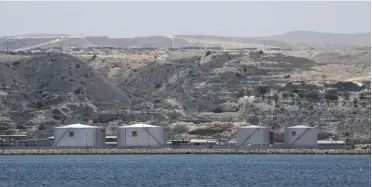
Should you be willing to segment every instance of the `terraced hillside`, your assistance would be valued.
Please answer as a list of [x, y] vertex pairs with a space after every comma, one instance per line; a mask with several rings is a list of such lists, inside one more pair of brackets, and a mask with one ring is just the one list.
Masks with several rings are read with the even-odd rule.
[[[237, 53], [223, 53], [192, 57], [174, 60], [162, 64], [153, 62], [146, 66], [132, 71], [131, 76], [124, 82], [118, 85], [122, 88], [133, 94], [144, 97], [148, 102], [148, 110], [160, 111], [173, 109], [175, 114], [169, 123], [178, 126], [182, 126], [182, 133], [228, 136], [232, 135], [236, 126], [244, 122], [269, 126], [277, 130], [277, 134], [280, 138], [285, 126], [302, 124], [316, 126], [322, 131], [320, 137], [328, 137], [332, 135], [342, 137], [346, 131], [357, 137], [369, 138], [370, 120], [370, 106], [368, 100], [363, 100], [360, 107], [353, 107], [353, 96], [346, 100], [341, 98], [337, 101], [327, 99], [322, 83], [307, 85], [306, 77], [296, 76], [291, 77], [292, 73], [313, 71], [318, 68], [319, 64], [309, 59], [279, 54], [262, 54], [258, 52], [250, 52], [249, 54]], [[309, 89], [302, 92], [293, 91], [295, 87]], [[305, 81], [298, 86], [292, 86], [293, 81]], [[216, 122], [224, 127], [212, 127]], [[139, 106], [133, 106], [133, 108], [143, 108], [143, 103]], [[358, 97], [356, 92], [354, 96]]]
[[[74, 57], [60, 54], [31, 56], [19, 55], [1, 55], [1, 96], [2, 119], [0, 133], [20, 133], [25, 132], [37, 136], [51, 135], [51, 128], [56, 125], [74, 122], [88, 123], [106, 127], [108, 134], [114, 134], [117, 126], [124, 123], [143, 122], [164, 126], [170, 134], [187, 134], [191, 136], [232, 138], [237, 127], [248, 123], [269, 126], [275, 130], [277, 139], [282, 138], [284, 127], [295, 125], [308, 125], [317, 127], [320, 131], [319, 138], [343, 138], [347, 132], [353, 140], [366, 142], [370, 140], [370, 93], [366, 87], [363, 91], [348, 90], [341, 86], [339, 90], [325, 89], [337, 81], [342, 81], [354, 77], [370, 75], [370, 51], [363, 51], [285, 51], [281, 53], [264, 51], [238, 52], [209, 52], [205, 51], [177, 52], [162, 52], [156, 61], [151, 56], [132, 54], [135, 58], [115, 56], [84, 56]], [[336, 74], [346, 75], [338, 80]]]

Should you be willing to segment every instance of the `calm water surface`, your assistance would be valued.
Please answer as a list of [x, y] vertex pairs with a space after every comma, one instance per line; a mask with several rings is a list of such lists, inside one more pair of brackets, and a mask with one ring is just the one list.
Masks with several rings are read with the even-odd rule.
[[371, 186], [370, 155], [251, 155], [92, 155], [88, 156], [0, 156], [0, 187], [33, 187], [48, 186], [55, 187], [59, 186], [68, 187], [84, 186], [85, 187], [98, 186], [102, 187], [115, 186], [162, 186], [166, 187], [175, 186], [189, 186], [196, 187], [207, 186], [230, 187], [238, 186], [303, 187], [326, 186], [347, 187], [351, 186], [358, 187]]

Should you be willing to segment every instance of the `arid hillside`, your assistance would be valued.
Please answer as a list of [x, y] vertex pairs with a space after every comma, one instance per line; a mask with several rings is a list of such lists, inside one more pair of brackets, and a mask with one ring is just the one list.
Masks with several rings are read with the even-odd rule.
[[[145, 122], [166, 127], [170, 135], [184, 135], [206, 137], [220, 137], [233, 138], [237, 126], [248, 124], [259, 124], [274, 129], [278, 140], [282, 138], [284, 127], [295, 125], [308, 125], [317, 127], [320, 131], [319, 138], [344, 138], [347, 132], [354, 141], [370, 141], [370, 82], [363, 82], [364, 86], [354, 87], [363, 81], [357, 78], [370, 79], [370, 50], [338, 50], [331, 51], [309, 50], [271, 51], [159, 51], [145, 52], [128, 51], [122, 54], [102, 55], [85, 55], [35, 54], [16, 55], [2, 54], [0, 60], [1, 81], [0, 96], [1, 116], [0, 133], [27, 133], [40, 137], [51, 135], [51, 127], [76, 122], [87, 123], [106, 127], [108, 134], [115, 134], [116, 127], [124, 123]], [[358, 79], [358, 84], [352, 83], [350, 79]]]
[[139, 37], [127, 38], [112, 38], [105, 36], [92, 36], [78, 35], [74, 36], [57, 34], [35, 34], [20, 36], [6, 37], [8, 38], [0, 37], [0, 51], [11, 50], [26, 50], [34, 48], [45, 48], [61, 47], [65, 49], [72, 47], [80, 48], [97, 47], [104, 47], [127, 48], [135, 47], [168, 48], [193, 47], [221, 47], [226, 49], [231, 48], [270, 48], [270, 47], [298, 49], [304, 48], [327, 49], [350, 49], [370, 47], [371, 33], [340, 34], [336, 33], [325, 33], [305, 31], [293, 31], [273, 36], [263, 37], [259, 36], [251, 37], [230, 37], [222, 36], [200, 35], [180, 35], [158, 36]]
[[0, 129], [4, 133], [14, 133], [18, 131], [26, 131], [29, 133], [37, 132], [37, 134], [42, 133], [46, 129], [50, 135], [50, 129], [56, 125], [73, 122], [85, 122], [90, 119], [94, 118], [94, 114], [117, 107], [124, 108], [128, 108], [131, 104], [130, 96], [124, 91], [111, 84], [100, 74], [83, 62], [69, 55], [51, 54], [43, 54], [30, 56], [4, 55], [1, 56], [0, 70], [1, 71], [0, 84], [1, 95], [0, 99], [1, 115]]
[[[234, 133], [234, 128], [242, 122], [270, 126], [277, 130], [279, 137], [285, 126], [302, 124], [316, 126], [322, 131], [321, 136], [327, 137], [331, 134], [342, 137], [345, 132], [352, 131], [352, 135], [369, 137], [370, 111], [369, 100], [362, 99], [361, 106], [353, 107], [353, 97], [359, 98], [358, 93], [345, 93], [351, 95], [348, 99], [342, 98], [344, 91], [337, 93], [337, 99], [329, 99], [325, 91], [328, 83], [336, 82], [337, 79], [327, 72], [336, 69], [322, 64], [320, 55], [317, 59], [289, 56], [280, 53], [262, 54], [258, 52], [240, 53], [230, 53], [220, 52], [204, 56], [197, 56], [173, 60], [163, 63], [157, 63], [153, 62], [146, 66], [132, 71], [126, 81], [118, 84], [121, 88], [125, 89], [130, 93], [142, 96], [148, 101], [152, 101], [148, 107], [153, 110], [160, 109], [162, 110], [170, 105], [174, 106], [175, 117], [173, 125], [185, 125], [183, 133], [229, 136]], [[354, 72], [355, 75], [362, 76], [368, 75], [368, 70], [360, 68], [361, 64], [368, 67], [371, 63], [364, 57], [366, 53], [359, 53], [340, 63], [339, 73], [345, 75], [338, 81], [343, 81], [351, 77], [351, 73], [345, 74], [345, 72]], [[314, 75], [307, 72], [318, 72], [319, 79], [314, 79]], [[222, 127], [213, 127], [213, 123], [222, 123]], [[337, 63], [335, 60], [332, 64], [337, 67]], [[347, 65], [346, 61], [354, 62]]]

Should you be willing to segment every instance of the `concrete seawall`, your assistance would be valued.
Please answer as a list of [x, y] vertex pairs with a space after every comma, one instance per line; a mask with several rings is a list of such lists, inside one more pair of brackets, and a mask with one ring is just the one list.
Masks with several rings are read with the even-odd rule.
[[98, 155], [129, 154], [321, 154], [340, 155], [347, 154], [351, 155], [360, 154], [364, 154], [366, 155], [371, 153], [371, 150], [367, 149], [173, 149], [166, 148], [162, 149], [4, 149], [0, 150], [0, 155], [94, 155]]

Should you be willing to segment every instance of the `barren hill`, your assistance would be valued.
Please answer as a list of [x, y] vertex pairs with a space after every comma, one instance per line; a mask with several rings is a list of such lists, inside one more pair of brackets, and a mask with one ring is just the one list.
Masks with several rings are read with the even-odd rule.
[[[89, 56], [74, 56], [55, 54], [43, 54], [31, 56], [23, 55], [2, 55], [1, 60], [0, 92], [2, 116], [0, 133], [26, 132], [39, 136], [51, 135], [51, 128], [56, 125], [78, 122], [104, 126], [109, 134], [114, 134], [117, 126], [123, 123], [144, 122], [164, 126], [170, 134], [185, 134], [204, 137], [225, 137], [232, 138], [237, 127], [248, 123], [268, 126], [274, 129], [278, 140], [282, 137], [284, 128], [293, 125], [308, 125], [317, 127], [320, 131], [320, 138], [343, 138], [346, 132], [356, 141], [370, 141], [370, 99], [367, 89], [346, 91], [342, 83], [334, 83], [352, 78], [369, 76], [370, 58], [371, 54], [370, 50], [340, 50], [336, 51], [306, 50], [292, 50], [290, 51], [239, 51], [235, 52], [179, 51], [157, 51], [159, 56], [155, 62], [154, 53], [128, 52], [124, 54]], [[332, 86], [340, 88], [337, 92], [327, 90]]]
[[30, 132], [39, 131], [38, 134], [44, 130], [49, 130], [54, 126], [58, 124], [72, 122], [85, 121], [94, 117], [94, 114], [115, 108], [128, 108], [131, 104], [131, 100], [128, 94], [124, 91], [112, 85], [98, 73], [84, 62], [68, 55], [53, 54], [49, 55], [28, 56], [2, 55], [0, 66], [1, 76], [1, 89], [0, 104], [2, 113], [0, 125], [2, 131], [10, 133], [16, 129]]
[[[235, 48], [243, 48], [256, 47], [260, 48], [265, 47], [294, 48], [309, 48], [311, 47], [319, 49], [348, 49], [361, 48], [369, 46], [371, 40], [370, 33], [345, 34], [331, 33], [325, 33], [305, 31], [296, 31], [267, 37], [231, 37], [204, 35], [185, 35], [163, 36], [133, 37], [135, 38], [111, 38], [104, 36], [88, 36], [84, 37], [80, 36], [68, 36], [60, 34], [33, 34], [22, 36], [10, 37], [8, 47], [11, 50], [21, 49], [36, 46], [41, 48], [56, 47], [60, 47], [69, 48], [70, 46], [79, 48], [96, 47], [122, 47], [120, 48], [135, 47], [170, 48], [172, 43], [174, 47], [212, 47]], [[6, 39], [0, 37], [0, 50], [6, 50]]]
[[[316, 126], [322, 131], [320, 137], [327, 137], [331, 134], [341, 137], [347, 131], [359, 137], [369, 137], [370, 121], [368, 104], [366, 101], [361, 108], [349, 108], [351, 101], [343, 101], [341, 106], [338, 101], [330, 102], [322, 92], [323, 88], [317, 85], [304, 85], [316, 90], [314, 98], [310, 95], [302, 96], [311, 93], [291, 93], [291, 82], [305, 80], [312, 77], [301, 77], [301, 73], [314, 71], [320, 66], [319, 62], [305, 58], [290, 56], [276, 53], [261, 54], [257, 52], [250, 52], [249, 54], [239, 53], [217, 53], [206, 56], [198, 56], [173, 60], [166, 63], [152, 63], [142, 68], [137, 69], [119, 86], [131, 93], [143, 96], [152, 110], [168, 108], [167, 110], [174, 109], [174, 118], [167, 122], [177, 126], [181, 125], [184, 133], [229, 136], [233, 134], [235, 128], [240, 122], [257, 123], [275, 128], [280, 138], [285, 126], [302, 124]], [[357, 118], [346, 119], [349, 115]], [[349, 59], [358, 58], [357, 54]], [[319, 55], [316, 61], [321, 61]], [[287, 79], [286, 75], [293, 75]], [[293, 95], [288, 98], [287, 94]]]
[[305, 31], [295, 31], [293, 32], [289, 32], [282, 34], [263, 38], [265, 39], [283, 42], [287, 43], [296, 47], [310, 47], [326, 49], [332, 49], [353, 48], [370, 46], [371, 37], [371, 33], [328, 33]]

